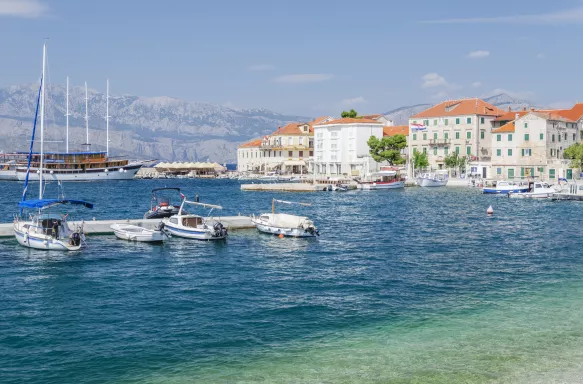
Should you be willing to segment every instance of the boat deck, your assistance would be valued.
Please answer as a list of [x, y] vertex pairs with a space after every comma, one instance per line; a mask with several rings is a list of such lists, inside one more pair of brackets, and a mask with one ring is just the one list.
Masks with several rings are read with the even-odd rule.
[[[85, 221], [84, 226], [84, 231], [86, 235], [109, 235], [114, 233], [113, 229], [109, 228], [111, 224], [130, 224], [139, 226], [150, 229], [154, 229], [161, 221], [161, 219], [123, 219], [121, 220], [95, 220]], [[230, 230], [255, 228], [255, 225], [251, 222], [251, 218], [246, 216], [221, 216], [220, 221]], [[0, 223], [0, 238], [12, 237], [14, 236], [13, 223]], [[73, 226], [79, 222], [72, 221], [68, 223]]]

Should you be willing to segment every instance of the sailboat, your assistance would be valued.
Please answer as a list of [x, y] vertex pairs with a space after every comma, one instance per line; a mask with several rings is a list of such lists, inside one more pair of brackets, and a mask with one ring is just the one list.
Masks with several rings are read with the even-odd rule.
[[[82, 223], [72, 229], [67, 221], [67, 215], [49, 212], [49, 209], [67, 204], [84, 206], [91, 209], [93, 204], [80, 200], [60, 199], [47, 199], [43, 198], [44, 191], [43, 172], [39, 172], [39, 198], [30, 200], [26, 200], [32, 158], [37, 119], [40, 105], [40, 144], [39, 169], [43, 169], [44, 153], [44, 126], [45, 92], [46, 43], [43, 47], [43, 57], [42, 72], [33, 127], [32, 136], [28, 158], [28, 163], [22, 199], [19, 205], [21, 214], [15, 217], [13, 227], [17, 241], [23, 246], [35, 249], [73, 251], [78, 250], [85, 245]], [[37, 213], [30, 213], [28, 220], [24, 216], [24, 210], [33, 210]]]

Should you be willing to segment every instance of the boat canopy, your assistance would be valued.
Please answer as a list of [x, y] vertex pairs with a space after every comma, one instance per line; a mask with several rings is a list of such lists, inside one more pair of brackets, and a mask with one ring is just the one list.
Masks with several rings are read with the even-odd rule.
[[79, 200], [57, 199], [38, 199], [34, 200], [27, 200], [19, 202], [19, 207], [23, 208], [40, 209], [49, 207], [54, 205], [63, 204], [82, 205], [89, 209], [93, 209], [93, 205], [94, 204]]

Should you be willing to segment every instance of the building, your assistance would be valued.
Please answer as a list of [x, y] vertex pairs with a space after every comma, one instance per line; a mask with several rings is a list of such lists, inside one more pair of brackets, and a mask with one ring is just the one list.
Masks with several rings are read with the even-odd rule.
[[260, 149], [263, 139], [255, 139], [240, 145], [237, 150], [237, 171], [242, 172], [259, 172], [263, 164], [262, 153]]
[[342, 118], [319, 123], [313, 125], [315, 146], [314, 151], [315, 156], [314, 161], [316, 174], [330, 176], [340, 176], [363, 177], [376, 170], [378, 166], [370, 156], [367, 142], [372, 135], [382, 140], [383, 134], [383, 129], [386, 123], [380, 119], [362, 118]]
[[[581, 140], [580, 117], [570, 110], [564, 111], [532, 111], [514, 114], [515, 119], [493, 129], [491, 139], [492, 157], [489, 178], [506, 179], [533, 177], [551, 180], [562, 178], [573, 179], [574, 171], [569, 165], [571, 161], [563, 158], [565, 149]], [[577, 117], [573, 119], [565, 116]]]
[[[413, 116], [409, 120], [409, 126], [411, 131], [409, 143], [409, 152], [422, 151], [428, 154], [428, 158], [431, 169], [443, 169], [445, 157], [454, 151], [461, 156], [467, 156], [470, 160], [470, 164], [477, 172], [485, 177], [491, 156], [491, 121], [505, 114], [504, 111], [480, 99], [475, 98], [447, 101], [443, 102]], [[409, 165], [409, 177], [413, 177], [412, 169]]]

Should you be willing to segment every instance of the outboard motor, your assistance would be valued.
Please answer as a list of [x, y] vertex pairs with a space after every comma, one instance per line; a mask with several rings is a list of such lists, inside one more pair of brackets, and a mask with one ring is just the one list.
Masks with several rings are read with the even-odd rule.
[[71, 236], [70, 241], [71, 245], [75, 246], [79, 246], [81, 242], [81, 236], [79, 232], [74, 232]]
[[227, 229], [219, 222], [218, 222], [213, 225], [214, 233], [214, 237], [226, 237], [227, 235]]

